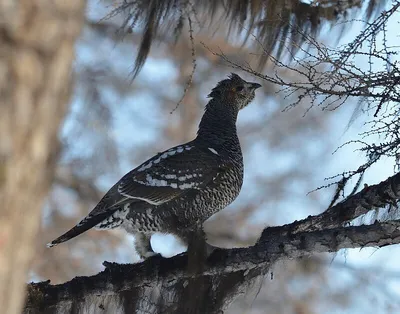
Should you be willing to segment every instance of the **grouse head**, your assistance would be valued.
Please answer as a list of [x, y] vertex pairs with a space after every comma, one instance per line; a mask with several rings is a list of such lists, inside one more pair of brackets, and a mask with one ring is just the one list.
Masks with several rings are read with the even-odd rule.
[[208, 97], [228, 102], [237, 106], [239, 110], [245, 107], [254, 99], [255, 95], [255, 90], [262, 86], [257, 83], [248, 82], [244, 80], [238, 75], [232, 72], [228, 79], [223, 80], [218, 83], [216, 87], [214, 87]]

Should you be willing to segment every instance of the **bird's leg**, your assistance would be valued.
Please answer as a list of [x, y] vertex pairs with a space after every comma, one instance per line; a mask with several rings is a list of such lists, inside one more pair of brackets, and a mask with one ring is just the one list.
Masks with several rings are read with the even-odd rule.
[[157, 254], [152, 249], [150, 241], [151, 235], [152, 234], [142, 233], [136, 233], [135, 236], [135, 247], [136, 251], [142, 259], [146, 259]]
[[208, 255], [208, 250], [206, 241], [206, 237], [204, 232], [202, 226], [197, 226], [197, 228], [193, 230], [193, 228], [190, 233], [189, 232], [186, 236], [187, 241], [188, 245], [188, 268], [189, 272], [196, 273], [201, 272], [207, 259]]
[[207, 287], [207, 276], [195, 276], [201, 273], [205, 270], [208, 250], [206, 241], [206, 237], [204, 232], [202, 226], [197, 226], [196, 229], [192, 230], [186, 234], [186, 237], [188, 245], [188, 263], [187, 270], [190, 275], [186, 287], [186, 293], [188, 297], [183, 299], [182, 307], [185, 313], [200, 313], [199, 309], [203, 307], [202, 303], [208, 302], [201, 297], [201, 291], [206, 291]]
[[191, 230], [190, 234], [185, 235], [185, 239], [188, 244], [188, 254], [193, 251], [193, 253], [198, 256], [197, 257], [202, 259], [205, 260], [210, 256], [217, 247], [214, 246], [208, 243], [207, 242], [207, 238], [202, 226], [198, 226], [195, 230]]

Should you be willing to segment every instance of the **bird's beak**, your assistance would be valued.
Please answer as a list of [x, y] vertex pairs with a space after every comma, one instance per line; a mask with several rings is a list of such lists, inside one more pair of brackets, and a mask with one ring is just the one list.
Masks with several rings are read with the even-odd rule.
[[251, 88], [254, 89], [254, 90], [259, 88], [263, 86], [257, 83], [250, 83]]

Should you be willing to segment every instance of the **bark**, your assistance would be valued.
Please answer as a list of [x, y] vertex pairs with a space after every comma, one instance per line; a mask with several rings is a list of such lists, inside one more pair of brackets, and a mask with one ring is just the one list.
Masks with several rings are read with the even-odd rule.
[[334, 252], [344, 248], [380, 247], [400, 243], [400, 220], [384, 222], [376, 222], [370, 225], [352, 226], [346, 227], [342, 225], [372, 209], [396, 202], [400, 197], [400, 173], [377, 185], [369, 187], [321, 214], [282, 226], [266, 228], [256, 245], [248, 248], [234, 249], [217, 249], [208, 257], [200, 271], [192, 271], [186, 254], [169, 259], [155, 257], [137, 265], [105, 263], [106, 269], [97, 275], [89, 277], [78, 277], [66, 283], [58, 285], [51, 285], [47, 282], [29, 285], [29, 291], [24, 313], [34, 314], [39, 313], [221, 313], [239, 293], [244, 293], [251, 284], [265, 274], [273, 263], [279, 260], [297, 258], [317, 253]]
[[59, 148], [57, 136], [59, 128], [66, 111], [71, 88], [71, 65], [74, 53], [74, 43], [82, 28], [85, 0], [0, 0], [0, 205], [0, 295], [1, 313], [20, 313], [24, 300], [24, 291], [30, 261], [33, 255], [35, 239], [40, 222], [40, 213], [51, 182]]

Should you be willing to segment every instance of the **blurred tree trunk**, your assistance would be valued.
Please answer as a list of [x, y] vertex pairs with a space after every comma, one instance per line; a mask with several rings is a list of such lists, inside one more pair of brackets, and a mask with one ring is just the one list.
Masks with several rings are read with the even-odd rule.
[[74, 43], [82, 27], [85, 4], [85, 0], [0, 0], [0, 205], [0, 296], [1, 312], [9, 314], [20, 313], [24, 298], [24, 292], [30, 261], [34, 253], [34, 244], [40, 221], [40, 213], [52, 179], [59, 148], [57, 135], [66, 110], [71, 88], [71, 65], [74, 54]]

